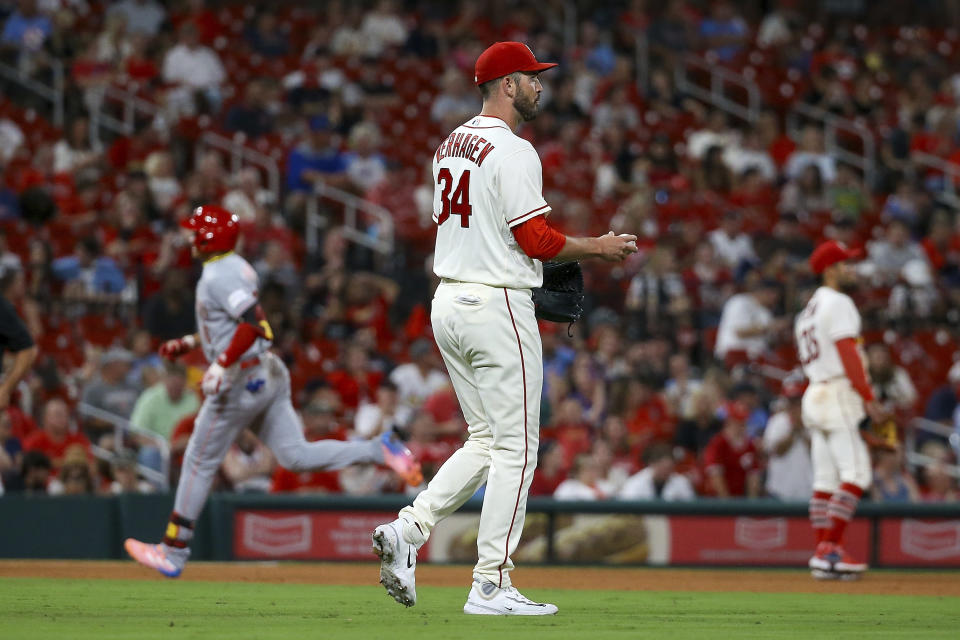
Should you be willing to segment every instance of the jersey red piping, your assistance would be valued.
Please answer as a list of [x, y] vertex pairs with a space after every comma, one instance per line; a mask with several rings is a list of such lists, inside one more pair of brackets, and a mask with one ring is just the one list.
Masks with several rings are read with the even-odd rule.
[[505, 553], [504, 560], [498, 568], [499, 580], [498, 588], [502, 588], [502, 570], [509, 557], [509, 541], [515, 521], [523, 488], [523, 481], [528, 462], [527, 410], [527, 400], [525, 368], [522, 345], [510, 304], [506, 288], [504, 290], [504, 295], [517, 340], [520, 354], [523, 385], [524, 427], [524, 463], [522, 469], [514, 511], [505, 544]]
[[507, 221], [507, 224], [510, 224], [516, 221], [521, 219], [526, 216], [533, 214], [542, 210], [551, 207], [547, 204], [516, 217], [512, 219]]

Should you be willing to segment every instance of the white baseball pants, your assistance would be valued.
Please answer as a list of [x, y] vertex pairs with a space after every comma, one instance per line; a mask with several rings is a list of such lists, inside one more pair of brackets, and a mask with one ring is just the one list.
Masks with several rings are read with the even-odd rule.
[[811, 436], [811, 456], [814, 478], [813, 491], [835, 492], [842, 483], [850, 483], [865, 489], [869, 488], [872, 478], [871, 462], [868, 450], [859, 433], [859, 424], [866, 415], [862, 399], [845, 377], [811, 384], [805, 392], [802, 401], [802, 419]]
[[524, 525], [527, 495], [537, 461], [540, 405], [543, 377], [542, 348], [530, 290], [501, 288], [444, 280], [435, 293], [431, 315], [434, 337], [439, 347], [468, 426], [469, 436], [463, 447], [452, 455], [410, 507], [401, 510], [401, 516], [418, 524], [425, 539], [438, 521], [455, 511], [486, 482], [478, 539], [478, 561], [473, 575], [502, 587], [510, 586], [511, 555], [516, 548]]

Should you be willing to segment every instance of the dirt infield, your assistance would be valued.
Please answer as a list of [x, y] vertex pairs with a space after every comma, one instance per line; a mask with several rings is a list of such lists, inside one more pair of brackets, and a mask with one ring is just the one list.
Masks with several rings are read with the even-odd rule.
[[[816, 582], [800, 570], [640, 568], [565, 568], [523, 567], [515, 571], [516, 582], [527, 588], [559, 588], [605, 590], [710, 591], [836, 593], [947, 596], [960, 597], [960, 572], [873, 571], [857, 582]], [[216, 563], [196, 562], [190, 564], [181, 579], [193, 581], [225, 581], [312, 584], [369, 585], [378, 583], [378, 565], [374, 563]], [[0, 560], [0, 577], [39, 577], [85, 579], [165, 579], [131, 562], [114, 561]], [[420, 566], [417, 571], [418, 585], [463, 587], [469, 584], [470, 570], [465, 566]]]

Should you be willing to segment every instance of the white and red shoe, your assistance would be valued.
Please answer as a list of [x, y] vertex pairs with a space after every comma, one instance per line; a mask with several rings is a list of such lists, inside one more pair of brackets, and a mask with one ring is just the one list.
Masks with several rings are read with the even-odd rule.
[[834, 565], [834, 570], [843, 573], [864, 573], [868, 568], [868, 564], [855, 560], [841, 545], [836, 545], [834, 549], [835, 558]]
[[816, 571], [844, 573], [861, 573], [867, 570], [868, 565], [854, 560], [842, 546], [831, 542], [820, 542], [817, 547], [815, 553], [808, 562], [809, 569]]
[[125, 542], [124, 546], [128, 554], [141, 565], [153, 569], [170, 578], [177, 578], [182, 573], [182, 566], [178, 566], [167, 557], [162, 545], [145, 543], [129, 537]]
[[816, 570], [830, 572], [834, 571], [833, 562], [834, 558], [832, 556], [835, 545], [830, 542], [823, 541], [818, 543], [814, 555], [808, 560], [808, 567], [812, 570]]

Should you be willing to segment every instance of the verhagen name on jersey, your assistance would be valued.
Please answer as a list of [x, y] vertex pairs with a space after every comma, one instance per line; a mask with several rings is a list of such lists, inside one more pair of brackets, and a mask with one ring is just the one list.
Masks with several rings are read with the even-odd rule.
[[434, 190], [433, 219], [438, 225], [434, 267], [435, 273], [442, 278], [506, 288], [532, 288], [542, 285], [542, 264], [525, 254], [514, 239], [511, 228], [539, 215], [546, 215], [551, 209], [542, 196], [542, 169], [538, 155], [529, 142], [515, 135], [503, 120], [489, 116], [476, 116], [453, 131], [436, 150], [433, 163]]

